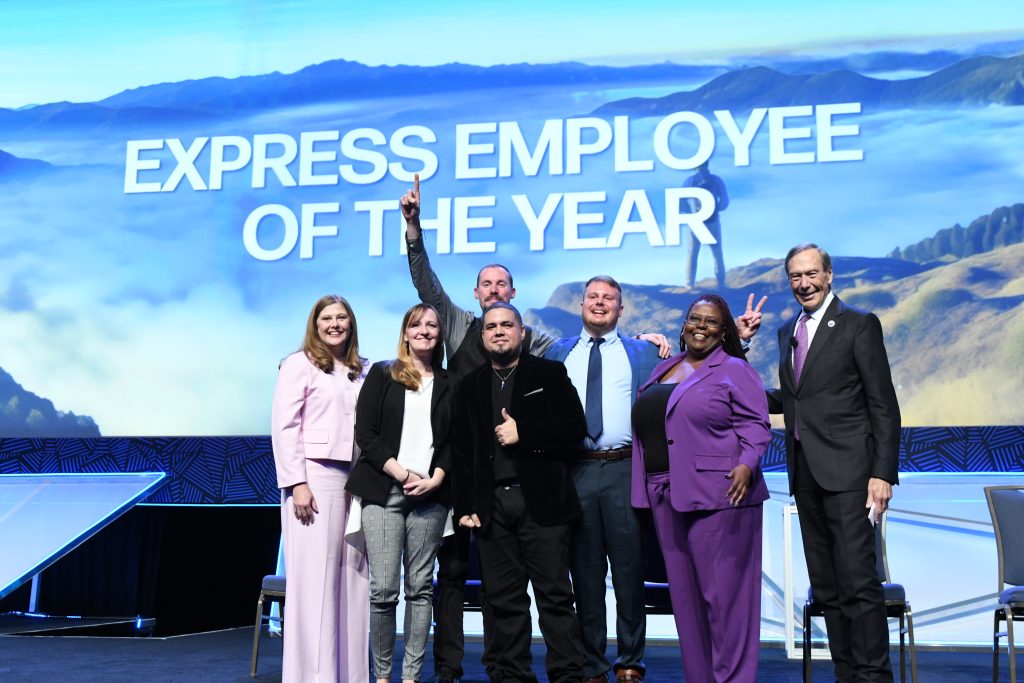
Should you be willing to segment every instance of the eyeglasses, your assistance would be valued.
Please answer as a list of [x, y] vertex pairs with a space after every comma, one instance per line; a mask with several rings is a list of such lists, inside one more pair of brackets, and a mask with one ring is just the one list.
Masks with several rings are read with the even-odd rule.
[[690, 315], [685, 321], [686, 325], [693, 327], [703, 326], [710, 330], [714, 330], [721, 329], [722, 323], [717, 318], [709, 317], [703, 317], [695, 315]]

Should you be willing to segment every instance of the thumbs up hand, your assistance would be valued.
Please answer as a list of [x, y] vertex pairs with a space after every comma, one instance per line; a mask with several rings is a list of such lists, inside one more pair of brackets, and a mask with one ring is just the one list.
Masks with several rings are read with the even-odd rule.
[[500, 446], [507, 447], [518, 443], [519, 439], [516, 421], [508, 414], [507, 410], [503, 408], [502, 411], [503, 422], [495, 427], [495, 433]]

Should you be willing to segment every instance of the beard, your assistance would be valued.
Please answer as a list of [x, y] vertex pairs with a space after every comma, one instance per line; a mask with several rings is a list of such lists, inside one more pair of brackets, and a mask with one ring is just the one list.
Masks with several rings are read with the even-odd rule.
[[520, 356], [522, 347], [520, 346], [503, 351], [488, 351], [490, 357], [493, 362], [500, 365], [506, 365], [516, 360]]

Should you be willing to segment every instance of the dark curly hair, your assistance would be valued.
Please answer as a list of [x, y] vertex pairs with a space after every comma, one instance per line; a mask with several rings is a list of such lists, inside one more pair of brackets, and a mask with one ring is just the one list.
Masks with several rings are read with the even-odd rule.
[[725, 300], [716, 293], [702, 293], [696, 297], [687, 309], [680, 332], [679, 344], [681, 349], [685, 348], [683, 340], [683, 329], [690, 314], [695, 306], [699, 304], [708, 304], [716, 307], [722, 319], [723, 332], [722, 347], [727, 354], [745, 360], [745, 353], [741, 344], [738, 329], [729, 307]]

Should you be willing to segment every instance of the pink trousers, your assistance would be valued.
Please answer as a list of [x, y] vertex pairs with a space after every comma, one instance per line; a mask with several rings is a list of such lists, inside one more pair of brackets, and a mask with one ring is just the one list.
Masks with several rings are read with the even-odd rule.
[[369, 593], [368, 564], [362, 547], [355, 547], [345, 540], [344, 534], [351, 496], [344, 491], [350, 464], [331, 461], [306, 460], [307, 482], [311, 489], [319, 511], [311, 525], [304, 526], [296, 519], [290, 494], [282, 495], [282, 529], [287, 580], [283, 633], [283, 683], [367, 683], [369, 679], [368, 655]]

